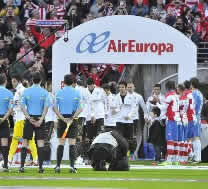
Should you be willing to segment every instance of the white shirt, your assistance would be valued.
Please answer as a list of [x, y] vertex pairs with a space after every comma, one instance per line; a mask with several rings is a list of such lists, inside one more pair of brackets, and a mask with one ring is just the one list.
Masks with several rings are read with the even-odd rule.
[[[133, 115], [135, 110], [134, 98], [135, 97], [127, 92], [126, 96], [124, 98], [124, 102], [123, 104], [122, 99], [119, 92], [116, 96], [116, 97], [117, 102], [118, 106], [117, 112], [118, 110], [117, 117], [117, 122], [126, 123], [133, 123], [133, 117], [134, 119]], [[128, 116], [131, 119], [127, 120], [124, 118]]]
[[108, 94], [110, 95], [106, 96], [105, 103], [105, 114], [104, 125], [107, 126], [116, 126], [116, 119], [117, 115], [112, 113], [114, 109], [115, 110], [118, 109], [118, 103], [117, 105], [116, 95], [112, 94]]
[[14, 117], [13, 117], [15, 122], [18, 121], [26, 120], [25, 119], [25, 117], [23, 112], [21, 108], [21, 98], [23, 93], [25, 89], [25, 88], [22, 84], [21, 82], [16, 88], [16, 91], [14, 97], [14, 110], [13, 108], [14, 112]]
[[95, 87], [92, 93], [91, 93], [88, 89], [86, 93], [87, 97], [87, 102], [88, 110], [87, 121], [91, 120], [92, 117], [96, 117], [94, 118], [97, 119], [104, 118], [105, 116], [104, 104], [105, 100], [105, 93], [103, 89], [101, 88]]
[[[57, 122], [57, 118], [55, 112], [53, 110], [53, 106], [50, 106], [48, 109], [48, 111], [45, 117], [45, 122], [54, 121], [52, 122]], [[52, 104], [54, 104], [54, 100], [55, 96], [50, 92], [49, 91], [49, 96], [50, 104], [54, 105]]]
[[111, 132], [104, 132], [106, 133], [102, 133], [97, 136], [93, 141], [91, 145], [98, 143], [103, 143], [113, 145], [115, 147], [119, 146], [118, 145], [117, 141], [111, 134]]
[[[157, 107], [159, 108], [155, 103], [155, 105], [150, 102], [153, 101], [154, 97], [155, 97], [159, 98], [160, 102], [159, 104], [161, 104], [163, 106], [165, 102], [165, 96], [161, 94], [157, 95], [157, 96], [153, 94], [153, 95], [148, 98], [146, 104], [149, 116], [149, 118], [151, 118], [150, 114], [152, 110], [153, 107]], [[165, 113], [167, 112], [163, 109], [161, 109], [161, 113], [159, 118], [162, 119], [166, 119]]]
[[131, 93], [133, 94], [129, 93], [132, 95], [133, 95], [133, 99], [134, 103], [133, 102], [134, 106], [134, 111], [132, 116], [133, 118], [133, 120], [135, 120], [139, 119], [139, 115], [138, 110], [139, 112], [139, 107], [141, 107], [144, 113], [144, 117], [146, 118], [148, 117], [148, 113], [147, 108], [142, 96], [139, 94], [135, 92]]

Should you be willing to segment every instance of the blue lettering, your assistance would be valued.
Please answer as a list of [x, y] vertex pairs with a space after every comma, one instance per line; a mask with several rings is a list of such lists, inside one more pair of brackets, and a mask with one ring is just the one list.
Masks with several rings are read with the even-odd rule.
[[[87, 51], [90, 53], [95, 53], [100, 51], [107, 45], [109, 41], [107, 41], [108, 37], [109, 39], [110, 33], [111, 32], [107, 31], [97, 36], [96, 35], [95, 33], [91, 33], [83, 37], [78, 44], [76, 48], [76, 52], [79, 53], [83, 53]], [[87, 47], [82, 47], [83, 42], [86, 42], [87, 43]], [[102, 45], [102, 46], [98, 48], [98, 47], [101, 43]], [[95, 48], [97, 47], [98, 49]]]

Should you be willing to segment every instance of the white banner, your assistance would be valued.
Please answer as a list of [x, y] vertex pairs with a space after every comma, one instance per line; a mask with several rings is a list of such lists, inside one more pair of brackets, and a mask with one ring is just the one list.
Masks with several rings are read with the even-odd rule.
[[160, 22], [151, 19], [135, 16], [123, 16], [107, 16], [90, 21], [80, 25], [69, 31], [68, 35], [69, 41], [65, 43], [62, 36], [53, 46], [53, 82], [54, 90], [60, 89], [60, 84], [65, 74], [69, 73], [69, 63], [92, 63], [123, 64], [177, 64], [179, 65], [178, 69], [179, 83], [196, 75], [197, 61], [197, 48], [194, 43], [180, 32], [169, 26]]

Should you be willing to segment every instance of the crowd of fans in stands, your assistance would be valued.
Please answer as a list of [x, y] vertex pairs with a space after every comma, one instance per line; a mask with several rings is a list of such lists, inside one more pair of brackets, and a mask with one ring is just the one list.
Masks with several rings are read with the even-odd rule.
[[[39, 25], [34, 20], [68, 20], [68, 30], [80, 24], [99, 17], [115, 15], [131, 15], [147, 17], [167, 24], [175, 28], [183, 33], [197, 44], [201, 41], [208, 41], [208, 0], [0, 0], [0, 73], [5, 73], [9, 79], [10, 75], [24, 74], [28, 76], [30, 72], [38, 71], [42, 73], [43, 78], [47, 80], [51, 78], [51, 70], [52, 64], [51, 60], [52, 54], [51, 47], [55, 40], [62, 36], [65, 30], [60, 25], [57, 32], [48, 38], [49, 34], [57, 28], [53, 26]], [[97, 85], [107, 82], [117, 82], [123, 67], [121, 66], [112, 66], [103, 64], [98, 66], [90, 65], [76, 65], [72, 66], [72, 72], [79, 76], [86, 77], [93, 77]], [[23, 59], [19, 58], [32, 48], [34, 48]], [[105, 78], [107, 73], [110, 73], [114, 79]], [[35, 48], [33, 47], [45, 39], [45, 41]]]

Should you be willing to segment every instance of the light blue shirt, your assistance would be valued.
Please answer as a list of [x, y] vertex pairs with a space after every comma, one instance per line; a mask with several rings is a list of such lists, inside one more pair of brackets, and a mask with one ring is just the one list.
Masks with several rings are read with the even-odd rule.
[[56, 93], [55, 101], [55, 105], [57, 109], [58, 109], [61, 114], [72, 114], [76, 112], [80, 107], [80, 102], [81, 96], [79, 92], [75, 89], [69, 86], [67, 86], [60, 90]]
[[3, 86], [0, 86], [0, 114], [1, 116], [6, 114], [7, 113], [9, 109], [13, 107], [13, 93], [7, 89]]
[[49, 95], [48, 91], [47, 91], [39, 85], [33, 85], [29, 88], [25, 89], [22, 96], [21, 103], [22, 106], [26, 106], [28, 114], [31, 115], [36, 115], [41, 116], [45, 107], [48, 106], [48, 107], [50, 106]]
[[199, 90], [195, 89], [196, 90], [193, 90], [192, 94], [195, 105], [195, 109], [197, 120], [198, 121], [200, 121], [201, 116], [201, 112], [203, 104], [203, 96], [201, 92]]

